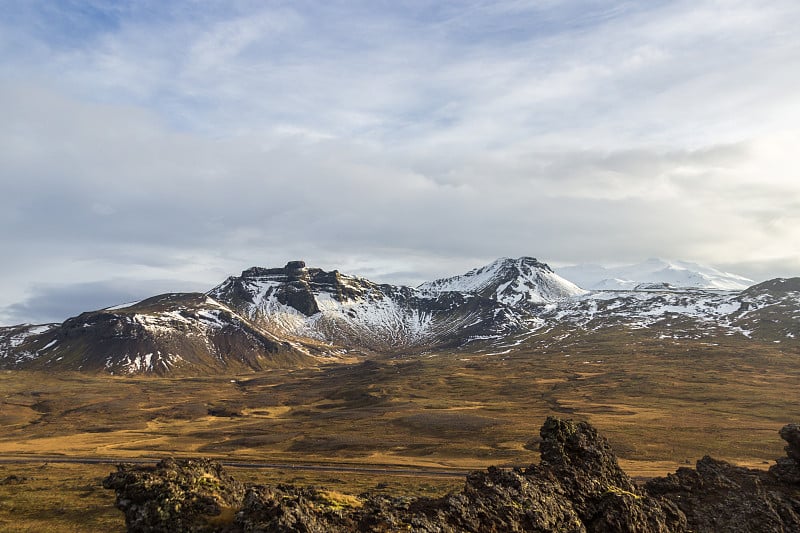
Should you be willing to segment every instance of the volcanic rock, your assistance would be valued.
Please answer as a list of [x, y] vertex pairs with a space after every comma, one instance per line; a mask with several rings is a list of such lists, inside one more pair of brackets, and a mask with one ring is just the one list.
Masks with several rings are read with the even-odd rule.
[[649, 480], [644, 489], [651, 495], [673, 502], [686, 517], [690, 530], [699, 533], [710, 533], [722, 531], [735, 533], [768, 532], [800, 532], [800, 469], [797, 461], [800, 441], [797, 424], [789, 424], [781, 429], [780, 434], [789, 444], [786, 448], [788, 457], [780, 459], [768, 472], [740, 467], [707, 456], [698, 461], [695, 469], [681, 468], [666, 477]]
[[588, 531], [606, 531], [655, 532], [682, 531], [685, 527], [685, 521], [681, 514], [671, 503], [657, 501], [641, 491], [620, 467], [608, 441], [586, 422], [575, 422], [548, 417], [540, 432], [542, 440], [540, 445], [541, 465], [532, 465], [525, 473], [530, 477], [546, 479], [553, 477]]
[[231, 531], [235, 510], [241, 508], [244, 496], [244, 487], [225, 472], [219, 463], [205, 459], [195, 459], [177, 460], [168, 458], [161, 461], [153, 467], [121, 464], [116, 471], [103, 480], [103, 487], [116, 490], [116, 505], [125, 515], [127, 530], [131, 532], [175, 532], [190, 531], [198, 533], [225, 531]]
[[800, 425], [796, 424], [789, 424], [780, 429], [780, 435], [788, 444], [785, 448], [788, 457], [777, 459], [777, 464], [770, 468], [771, 473], [786, 483], [793, 484], [800, 484]]
[[[163, 460], [154, 467], [122, 465], [104, 481], [104, 486], [117, 492], [117, 507], [124, 511], [129, 532], [191, 531], [196, 532], [300, 532], [311, 533], [412, 531], [420, 533], [537, 532], [559, 531], [576, 533], [759, 532], [800, 532], [800, 494], [796, 481], [787, 481], [784, 470], [776, 465], [770, 472], [746, 469], [707, 457], [698, 461], [696, 469], [680, 468], [676, 473], [649, 481], [643, 488], [636, 485], [620, 467], [608, 442], [588, 423], [548, 418], [541, 429], [541, 463], [527, 468], [506, 470], [494, 467], [468, 474], [462, 490], [440, 498], [394, 498], [383, 495], [352, 496], [317, 488], [286, 485], [244, 487], [225, 473], [219, 464], [209, 460]], [[797, 425], [787, 425], [779, 433], [788, 442], [786, 459], [797, 467], [799, 435]]]

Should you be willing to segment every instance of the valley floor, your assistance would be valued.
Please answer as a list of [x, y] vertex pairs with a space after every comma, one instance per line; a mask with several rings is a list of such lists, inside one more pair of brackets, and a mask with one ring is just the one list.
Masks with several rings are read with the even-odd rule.
[[[784, 453], [777, 432], [785, 423], [800, 421], [800, 405], [796, 401], [796, 385], [800, 380], [800, 352], [795, 349], [727, 337], [709, 340], [659, 340], [627, 331], [570, 339], [569, 345], [551, 345], [545, 350], [522, 347], [508, 354], [442, 353], [294, 370], [275, 370], [257, 374], [177, 378], [128, 377], [12, 371], [0, 372], [0, 457], [27, 457], [28, 464], [0, 464], [0, 520], [0, 529], [37, 530], [37, 520], [60, 520], [52, 509], [63, 509], [63, 517], [91, 521], [95, 530], [113, 530], [123, 517], [113, 507], [113, 496], [99, 487], [99, 480], [114, 468], [110, 465], [45, 464], [41, 456], [129, 458], [202, 455], [229, 461], [314, 464], [318, 463], [476, 469], [491, 465], [526, 465], [537, 461], [538, 430], [548, 414], [587, 420], [607, 435], [625, 470], [633, 476], [650, 477], [670, 472], [707, 454], [739, 464], [765, 469]], [[290, 470], [246, 471], [266, 481], [292, 481], [337, 484], [337, 490], [445, 491], [461, 483], [456, 479], [331, 472], [304, 472]]]

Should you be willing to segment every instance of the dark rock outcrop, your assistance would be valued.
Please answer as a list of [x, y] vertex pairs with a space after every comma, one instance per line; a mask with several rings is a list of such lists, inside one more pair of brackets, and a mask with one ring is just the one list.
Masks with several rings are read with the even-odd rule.
[[494, 467], [468, 475], [463, 490], [440, 498], [394, 498], [382, 495], [351, 496], [315, 488], [302, 488], [289, 485], [243, 487], [224, 472], [219, 464], [208, 460], [164, 460], [154, 467], [122, 465], [103, 484], [117, 492], [117, 505], [125, 514], [129, 532], [187, 531], [246, 532], [375, 532], [412, 531], [423, 533], [490, 532], [699, 532], [800, 532], [800, 487], [794, 477], [798, 467], [800, 436], [797, 425], [785, 426], [780, 435], [788, 442], [788, 457], [768, 472], [742, 468], [706, 457], [699, 461], [696, 469], [683, 468], [664, 478], [656, 478], [640, 488], [622, 471], [606, 439], [588, 424], [548, 418], [541, 430], [541, 463], [524, 469], [505, 470]]
[[219, 463], [206, 459], [192, 459], [184, 460], [164, 459], [153, 467], [128, 465], [118, 465], [118, 471], [108, 476], [103, 482], [104, 488], [116, 490], [116, 505], [125, 515], [128, 531], [143, 532], [173, 532], [190, 531], [195, 532], [230, 531], [234, 523], [235, 512], [241, 507], [244, 496], [244, 487], [225, 472]]
[[776, 464], [770, 470], [774, 475], [786, 483], [795, 484], [800, 484], [800, 425], [796, 424], [788, 424], [781, 429], [780, 436], [788, 443], [785, 449], [787, 453], [787, 457], [778, 459]]
[[549, 417], [541, 429], [541, 463], [530, 467], [526, 473], [535, 478], [552, 477], [564, 492], [566, 497], [588, 531], [606, 531], [655, 532], [682, 531], [685, 527], [685, 520], [672, 504], [654, 500], [640, 490], [620, 467], [608, 441], [586, 422], [576, 423]]
[[768, 472], [740, 467], [707, 456], [698, 461], [695, 469], [681, 468], [665, 477], [651, 480], [644, 487], [649, 494], [674, 503], [686, 517], [690, 530], [698, 533], [727, 532], [800, 532], [800, 435], [800, 427], [796, 424], [790, 424], [780, 429], [780, 436], [789, 443], [786, 447], [787, 457], [779, 459]]

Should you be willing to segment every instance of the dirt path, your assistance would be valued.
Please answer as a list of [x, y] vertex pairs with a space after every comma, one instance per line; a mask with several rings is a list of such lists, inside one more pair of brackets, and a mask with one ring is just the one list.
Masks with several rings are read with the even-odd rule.
[[[279, 470], [316, 471], [350, 473], [370, 475], [391, 475], [413, 477], [464, 478], [471, 470], [457, 469], [393, 467], [386, 465], [359, 466], [348, 464], [330, 464], [274, 463], [228, 461], [221, 460], [219, 462], [226, 467], [237, 468]], [[0, 457], [0, 464], [60, 463], [85, 464], [115, 464], [122, 463], [145, 464], [154, 464], [162, 458], [73, 457], [37, 455], [21, 457]]]

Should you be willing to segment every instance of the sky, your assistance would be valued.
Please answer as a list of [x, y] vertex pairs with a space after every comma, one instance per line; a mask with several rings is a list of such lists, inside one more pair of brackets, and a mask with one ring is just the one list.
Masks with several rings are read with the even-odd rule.
[[460, 273], [503, 256], [533, 256], [554, 266], [581, 263], [616, 265], [657, 257], [700, 262], [758, 280], [800, 275], [800, 31], [800, 1], [786, 0], [597, 1], [593, 0], [385, 1], [0, 0], [0, 324], [59, 321], [78, 313], [169, 291], [205, 291], [249, 266], [281, 266], [294, 259], [380, 281], [415, 285], [427, 279]]

